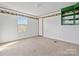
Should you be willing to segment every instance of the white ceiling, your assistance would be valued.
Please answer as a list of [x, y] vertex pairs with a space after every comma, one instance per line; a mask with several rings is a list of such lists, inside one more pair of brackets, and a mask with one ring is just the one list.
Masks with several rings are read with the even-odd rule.
[[26, 13], [38, 16], [47, 14], [51, 12], [59, 10], [64, 7], [75, 4], [77, 2], [3, 2], [1, 3], [5, 5], [9, 8], [12, 9]]

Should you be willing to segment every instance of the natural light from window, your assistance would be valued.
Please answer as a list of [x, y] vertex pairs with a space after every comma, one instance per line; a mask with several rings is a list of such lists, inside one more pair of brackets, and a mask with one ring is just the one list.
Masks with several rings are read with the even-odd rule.
[[22, 33], [20, 32], [26, 32], [27, 28], [27, 17], [19, 16], [18, 17], [17, 21], [18, 27], [18, 32]]

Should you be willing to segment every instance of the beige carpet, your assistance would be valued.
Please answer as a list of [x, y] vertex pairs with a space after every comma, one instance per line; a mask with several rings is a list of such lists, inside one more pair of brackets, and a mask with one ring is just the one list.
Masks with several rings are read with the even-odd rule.
[[79, 46], [74, 44], [62, 42], [63, 41], [56, 41], [55, 43], [55, 40], [47, 39], [49, 38], [37, 37], [33, 37], [35, 38], [31, 38], [18, 41], [8, 43], [0, 46], [0, 55], [3, 56], [75, 56], [79, 55], [79, 51], [77, 50], [79, 50]]

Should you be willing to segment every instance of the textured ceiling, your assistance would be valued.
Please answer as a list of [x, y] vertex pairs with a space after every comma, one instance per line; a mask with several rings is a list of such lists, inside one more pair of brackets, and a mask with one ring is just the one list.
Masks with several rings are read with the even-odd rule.
[[47, 14], [51, 12], [58, 11], [56, 10], [61, 10], [61, 8], [71, 5], [75, 4], [77, 2], [1, 2], [1, 3], [9, 8], [19, 11], [30, 14], [38, 16]]

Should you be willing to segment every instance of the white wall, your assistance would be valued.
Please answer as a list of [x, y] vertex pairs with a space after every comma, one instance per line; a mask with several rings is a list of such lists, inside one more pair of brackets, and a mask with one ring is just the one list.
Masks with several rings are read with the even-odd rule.
[[17, 27], [16, 20], [16, 16], [14, 16], [6, 14], [0, 14], [0, 18], [1, 26], [0, 25], [1, 30], [1, 32], [0, 30], [1, 36], [0, 43], [10, 41], [18, 39], [17, 38], [17, 29], [16, 25]]
[[59, 40], [70, 42], [74, 43], [79, 44], [79, 25], [61, 25], [61, 16], [54, 16], [56, 17], [51, 17], [43, 19], [44, 21], [43, 27], [45, 27], [43, 29], [44, 33], [44, 37], [46, 37]]
[[43, 22], [42, 24], [42, 18], [40, 18], [39, 21], [39, 35], [43, 35], [43, 32], [42, 34], [43, 30], [42, 32], [42, 26]]
[[16, 19], [17, 21], [17, 16], [4, 14], [0, 14], [0, 43], [11, 41], [19, 39], [24, 38], [30, 37], [38, 35], [38, 20], [34, 20], [29, 18], [28, 21], [27, 31], [24, 33], [18, 33], [17, 30], [17, 26]]

